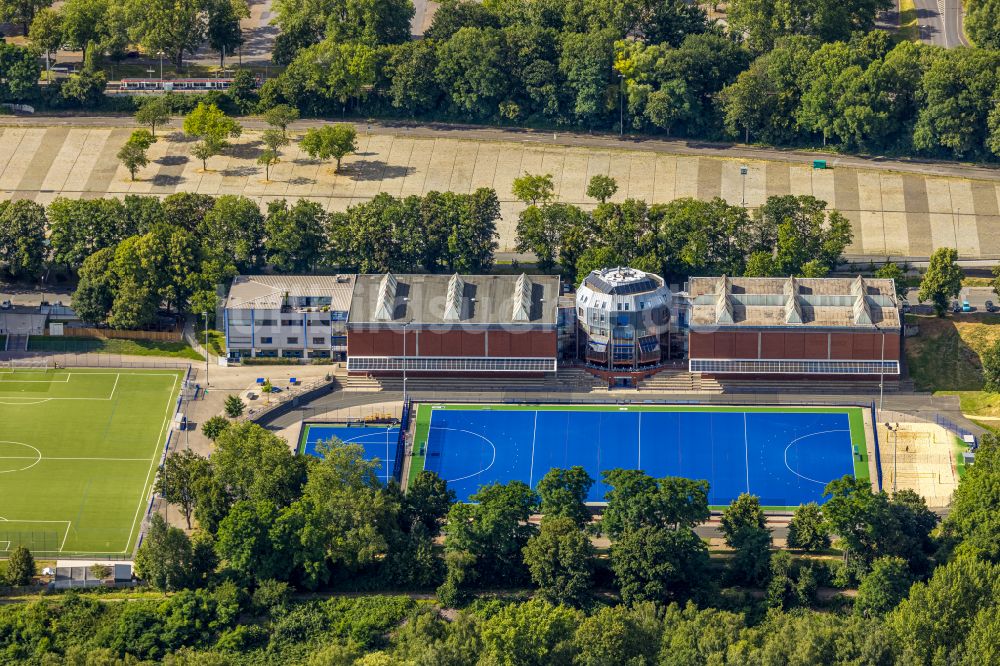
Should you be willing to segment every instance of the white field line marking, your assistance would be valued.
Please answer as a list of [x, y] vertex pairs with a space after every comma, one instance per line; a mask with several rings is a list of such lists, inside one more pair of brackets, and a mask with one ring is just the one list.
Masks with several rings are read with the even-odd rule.
[[744, 412], [743, 414], [744, 420], [744, 431], [745, 453], [746, 479], [747, 494], [751, 493], [750, 492], [749, 475], [749, 463], [748, 461], [749, 457], [748, 448], [747, 425], [747, 413]]
[[[111, 401], [114, 397], [121, 374], [128, 374], [135, 375], [138, 373], [85, 373], [88, 374], [115, 375], [115, 380], [110, 394], [107, 398], [84, 397], [49, 397], [41, 399], [29, 396], [5, 396], [0, 400], [0, 404], [16, 406], [31, 406], [50, 401], [64, 401], [68, 400], [85, 401]], [[17, 400], [34, 400], [34, 402], [5, 402], [10, 399]], [[0, 384], [7, 383], [22, 383], [17, 380], [10, 380], [6, 381], [0, 381]], [[166, 375], [158, 374], [157, 376], [168, 376]], [[71, 377], [72, 373], [66, 376]]]
[[641, 421], [642, 413], [641, 410], [638, 414], [637, 445], [637, 469], [641, 469]]
[[148, 497], [151, 490], [147, 491], [148, 484], [157, 459], [156, 452], [162, 445], [165, 429], [170, 419], [171, 413], [171, 409], [174, 405], [173, 392], [177, 382], [178, 375], [172, 374], [173, 380], [168, 396], [166, 412], [165, 417], [155, 443], [155, 447], [150, 456], [150, 467], [142, 487], [139, 501], [132, 525], [130, 529], [125, 548], [117, 552], [125, 553], [128, 551], [138, 518], [143, 505]]
[[[146, 461], [148, 458], [126, 458], [104, 457], [52, 457], [44, 456], [37, 459], [40, 461], [56, 460], [71, 461]], [[36, 457], [22, 456], [0, 456], [0, 460], [34, 459]]]
[[535, 447], [537, 428], [538, 411], [536, 410], [534, 415], [534, 419], [531, 454], [530, 458], [529, 479], [528, 487], [531, 488], [533, 485], [533, 468], [535, 451]]
[[19, 456], [3, 457], [3, 459], [15, 459], [34, 460], [33, 463], [24, 468], [13, 470], [0, 470], [0, 474], [5, 473], [10, 473], [24, 471], [33, 467], [39, 463], [42, 459], [42, 453], [37, 447], [20, 442], [9, 440], [0, 440], [0, 444], [13, 444], [32, 449], [36, 452], [36, 456]]
[[16, 519], [8, 519], [4, 518], [2, 522], [11, 523], [29, 523], [36, 524], [40, 523], [49, 524], [65, 524], [66, 528], [62, 542], [58, 551], [35, 551], [38, 552], [62, 552], [70, 530], [71, 529], [72, 521], [60, 520], [38, 520]]
[[446, 480], [447, 483], [452, 483], [470, 478], [487, 472], [495, 464], [496, 454], [496, 447], [494, 443], [480, 433], [458, 428], [441, 427], [429, 426], [429, 430], [438, 430], [459, 432], [471, 435], [481, 439], [491, 446], [493, 453], [493, 458], [488, 466], [473, 473], [465, 476]]
[[[787, 455], [789, 448], [800, 440], [819, 435], [845, 432], [850, 433], [850, 430], [839, 430], [833, 430], [821, 431], [807, 434], [794, 439], [785, 447], [784, 454], [784, 462], [787, 469], [795, 475], [805, 480], [825, 486], [829, 482], [816, 480], [801, 474], [792, 469], [788, 464]], [[853, 443], [852, 445], [852, 467], [853, 465]]]

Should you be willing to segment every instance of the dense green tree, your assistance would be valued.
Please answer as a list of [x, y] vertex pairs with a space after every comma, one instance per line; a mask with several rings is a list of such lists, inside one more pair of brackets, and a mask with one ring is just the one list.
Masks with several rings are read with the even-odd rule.
[[225, 67], [225, 53], [231, 53], [245, 42], [239, 20], [250, 17], [250, 11], [246, 0], [213, 0], [205, 3], [206, 14], [205, 21], [205, 35], [211, 48], [219, 53], [220, 59], [220, 69]]
[[586, 505], [588, 495], [594, 481], [582, 466], [574, 466], [568, 469], [552, 468], [537, 482], [536, 489], [541, 501], [540, 510], [547, 517], [568, 517], [578, 526], [582, 527], [590, 522], [591, 515]]
[[218, 415], [208, 418], [202, 425], [201, 432], [209, 439], [213, 441], [230, 425], [230, 421], [224, 417]]
[[[441, 95], [441, 89], [435, 78], [434, 73], [438, 63], [437, 56], [437, 45], [428, 38], [404, 43], [391, 50], [386, 66], [390, 82], [388, 95], [394, 108], [404, 110], [411, 116], [435, 110]], [[442, 5], [435, 14], [435, 21], [444, 7]], [[469, 3], [479, 7], [479, 3]]]
[[32, 278], [41, 272], [46, 253], [45, 236], [47, 222], [44, 207], [29, 200], [19, 200], [5, 203], [0, 209], [0, 262], [9, 276], [15, 279]]
[[994, 394], [1000, 392], [1000, 342], [994, 342], [986, 349], [980, 353], [980, 360], [982, 365], [983, 383], [983, 389]]
[[637, 665], [657, 663], [657, 650], [662, 634], [662, 621], [657, 607], [651, 603], [638, 603], [629, 608], [623, 605], [603, 606], [580, 623], [575, 635], [575, 641], [579, 651], [573, 662], [581, 666], [610, 666], [618, 664], [633, 664]]
[[737, 579], [748, 584], [762, 584], [768, 576], [771, 562], [771, 532], [766, 526], [766, 519], [758, 497], [743, 493], [726, 508], [721, 517], [721, 528], [726, 542], [735, 552], [731, 562], [732, 571]]
[[149, 126], [153, 136], [155, 136], [156, 127], [164, 125], [170, 120], [172, 115], [170, 110], [164, 97], [152, 97], [144, 102], [140, 108], [135, 112], [135, 119], [138, 124]]
[[46, 210], [49, 232], [49, 244], [52, 262], [75, 271], [79, 271], [85, 260], [98, 250], [112, 247], [126, 238], [141, 232], [135, 217], [129, 216], [124, 202], [113, 198], [91, 199], [73, 199], [58, 197], [48, 205]]
[[264, 225], [265, 237], [264, 248], [267, 261], [280, 272], [303, 273], [310, 272], [321, 258], [325, 243], [324, 225], [326, 221], [326, 214], [319, 204], [301, 199], [290, 208], [284, 199], [269, 202], [266, 221]]
[[605, 496], [608, 503], [599, 524], [601, 531], [614, 539], [632, 530], [642, 527], [652, 527], [676, 530], [691, 528], [708, 519], [708, 483], [677, 477], [653, 478], [638, 470], [615, 469], [603, 472], [604, 483], [612, 487]]
[[[473, 575], [469, 582], [479, 582], [488, 585], [501, 580], [507, 585], [515, 585], [527, 578], [523, 560], [523, 550], [536, 528], [526, 521], [537, 508], [538, 499], [534, 492], [522, 482], [515, 481], [504, 485], [494, 484], [484, 486], [469, 499], [476, 504], [456, 504], [451, 507], [445, 529], [447, 551], [469, 553], [474, 559]], [[449, 560], [449, 576], [452, 564]]]
[[[199, 229], [210, 211], [215, 207], [216, 198], [209, 194], [198, 194], [194, 192], [177, 192], [163, 199], [163, 215], [169, 223], [190, 231]], [[207, 229], [201, 232], [206, 233]]]
[[205, 3], [199, 0], [128, 0], [127, 4], [130, 28], [130, 37], [150, 52], [164, 51], [176, 67], [181, 68], [185, 52], [194, 52], [203, 42], [206, 36], [206, 20]]
[[1000, 50], [1000, 4], [995, 0], [973, 0], [966, 6], [966, 14], [964, 22], [965, 29], [970, 37], [977, 46], [994, 50]]
[[442, 523], [455, 501], [455, 492], [447, 487], [447, 483], [435, 473], [427, 470], [422, 470], [407, 486], [404, 504], [405, 513], [409, 522], [420, 522], [433, 538], [440, 533]]
[[826, 202], [810, 196], [770, 196], [762, 207], [755, 211], [752, 218], [751, 233], [752, 251], [774, 252], [775, 268], [783, 275], [801, 275], [804, 264], [814, 260], [831, 269], [836, 266], [843, 252], [852, 241], [853, 235], [850, 222], [837, 211], [826, 211]]
[[319, 128], [310, 128], [301, 140], [302, 149], [314, 159], [327, 160], [333, 158], [336, 162], [334, 173], [340, 170], [342, 159], [357, 150], [356, 131], [352, 125], [340, 123], [342, 124], [326, 125]]
[[603, 174], [599, 174], [594, 176], [589, 180], [587, 190], [587, 196], [597, 200], [602, 204], [606, 202], [619, 190], [617, 182], [614, 178]]
[[567, 33], [563, 35], [559, 63], [560, 74], [565, 78], [565, 89], [569, 99], [569, 111], [578, 122], [587, 127], [593, 127], [608, 109], [608, 93], [611, 83], [614, 35], [608, 31], [584, 33]]
[[245, 409], [245, 404], [238, 395], [230, 395], [226, 397], [224, 405], [224, 410], [227, 416], [234, 419], [240, 417], [243, 413]]
[[438, 84], [447, 96], [453, 113], [469, 118], [484, 119], [491, 118], [497, 114], [500, 102], [507, 97], [508, 77], [503, 70], [504, 44], [501, 32], [491, 28], [482, 29], [465, 27], [459, 30], [447, 41], [440, 44], [437, 51], [437, 65], [434, 73]]
[[287, 129], [289, 125], [299, 119], [300, 115], [299, 110], [286, 104], [278, 104], [266, 110], [263, 114], [265, 122], [275, 128], [280, 130], [284, 137], [287, 133]]
[[262, 501], [272, 502], [276, 507], [286, 506], [296, 499], [302, 491], [305, 480], [306, 459], [293, 455], [285, 441], [251, 421], [231, 424], [218, 438], [211, 459], [212, 474], [233, 501], [247, 500], [251, 502]]
[[541, 597], [553, 603], [579, 606], [587, 601], [593, 581], [593, 574], [595, 549], [586, 533], [570, 516], [546, 516], [542, 522], [539, 532], [529, 539], [523, 551], [524, 561]]
[[728, 204], [721, 198], [705, 201], [682, 197], [667, 204], [657, 211], [661, 218], [659, 233], [662, 245], [661, 251], [666, 260], [666, 266], [661, 270], [670, 275], [739, 275], [744, 273], [746, 257], [750, 242], [748, 231], [750, 220], [745, 208]]
[[893, 610], [907, 595], [913, 578], [904, 559], [896, 557], [884, 557], [875, 560], [870, 571], [862, 579], [854, 605], [855, 612], [866, 616], [881, 615]]
[[668, 599], [686, 599], [704, 586], [708, 557], [708, 547], [689, 526], [674, 530], [661, 527], [645, 526], [631, 529], [613, 542], [611, 549], [611, 568], [615, 575], [623, 602], [629, 604], [645, 601], [661, 602]]
[[899, 491], [892, 500], [885, 492], [874, 493], [867, 482], [846, 476], [828, 484], [825, 492], [832, 497], [823, 507], [823, 513], [833, 532], [840, 537], [848, 557], [857, 557], [866, 569], [875, 559], [885, 556], [897, 556], [905, 559], [915, 573], [921, 573], [927, 568], [927, 558], [933, 547], [929, 534], [938, 520], [927, 508], [922, 498], [911, 491]]
[[542, 206], [529, 206], [520, 212], [516, 228], [516, 247], [519, 252], [531, 252], [535, 255], [539, 269], [545, 271], [549, 270], [554, 266], [557, 256], [566, 271], [574, 272], [576, 261], [572, 241], [588, 223], [586, 214], [579, 208], [570, 204], [550, 203]]
[[988, 116], [993, 107], [992, 96], [1000, 80], [1000, 53], [982, 49], [945, 50], [932, 59], [922, 79], [921, 86], [922, 107], [919, 112], [913, 135], [913, 145], [918, 149], [934, 154], [946, 154], [960, 158], [980, 156], [986, 149]]
[[129, 171], [131, 180], [134, 181], [136, 173], [139, 169], [143, 168], [148, 165], [149, 161], [147, 154], [148, 148], [154, 140], [151, 134], [148, 130], [135, 130], [130, 138], [122, 147], [117, 154], [118, 161]]
[[424, 38], [442, 41], [448, 40], [459, 30], [464, 27], [483, 28], [501, 28], [499, 18], [495, 12], [481, 3], [474, 0], [443, 0], [435, 13], [430, 26], [424, 33]]
[[10, 550], [7, 561], [6, 572], [6, 584], [13, 586], [23, 586], [30, 585], [35, 574], [35, 561], [30, 551], [25, 546], [18, 546]]
[[45, 55], [47, 70], [57, 50], [63, 46], [64, 40], [62, 16], [58, 11], [49, 7], [45, 7], [37, 11], [32, 21], [28, 35], [29, 40], [33, 46]]
[[231, 262], [241, 271], [251, 270], [260, 266], [264, 260], [264, 241], [265, 219], [256, 202], [244, 196], [222, 195], [214, 200], [210, 209], [206, 211], [197, 228], [206, 254]]
[[993, 562], [1000, 562], [1000, 516], [994, 508], [1000, 506], [1000, 442], [993, 433], [987, 433], [981, 439], [976, 453], [975, 464], [967, 468], [966, 475], [954, 493], [951, 510], [944, 524], [944, 533], [957, 543], [957, 552], [968, 553]]
[[162, 516], [157, 513], [151, 516], [146, 534], [136, 554], [135, 561], [136, 575], [154, 587], [164, 591], [179, 590], [193, 584], [204, 573], [196, 570], [191, 541], [183, 531], [167, 524]]
[[[937, 568], [928, 581], [915, 583], [910, 590], [909, 595], [886, 619], [889, 634], [895, 645], [899, 660], [905, 663], [929, 664], [954, 660], [962, 653], [964, 640], [976, 623], [977, 616], [985, 611], [996, 618], [998, 596], [1000, 592], [1000, 566], [973, 557], [961, 556], [954, 561]], [[982, 655], [973, 655], [973, 662]]]
[[73, 309], [83, 322], [95, 324], [105, 323], [115, 297], [114, 286], [115, 282], [111, 267], [115, 254], [115, 247], [109, 247], [95, 252], [88, 257], [80, 267], [77, 287], [73, 294]]
[[411, 0], [344, 0], [339, 11], [331, 11], [328, 16], [327, 25], [327, 35], [334, 40], [349, 42], [359, 42], [373, 47], [385, 44], [403, 43], [410, 39], [410, 24], [415, 10]]
[[829, 548], [831, 544], [829, 529], [824, 520], [821, 509], [817, 503], [812, 502], [797, 507], [788, 526], [787, 542], [789, 547], [800, 549], [810, 552], [820, 551]]
[[581, 618], [580, 612], [564, 606], [556, 606], [542, 600], [535, 599], [521, 604], [508, 604], [483, 623], [481, 633], [483, 644], [482, 660], [488, 663], [522, 664], [528, 666], [568, 665], [572, 663], [575, 650], [572, 639]]
[[339, 113], [345, 111], [348, 103], [365, 98], [376, 81], [376, 49], [361, 43], [341, 42], [331, 39], [326, 40], [302, 50], [282, 75], [281, 90], [285, 99], [304, 111], [318, 112], [334, 106]]
[[930, 263], [921, 281], [918, 297], [921, 302], [927, 301], [931, 302], [938, 316], [944, 316], [948, 309], [950, 299], [957, 297], [961, 290], [963, 274], [957, 263], [958, 256], [955, 248], [941, 247], [934, 251], [930, 258]]
[[551, 174], [532, 174], [525, 172], [522, 176], [515, 178], [513, 182], [512, 192], [516, 198], [530, 206], [535, 206], [548, 203], [555, 198], [553, 178]]
[[82, 59], [86, 62], [88, 53], [88, 45], [100, 42], [104, 34], [110, 3], [106, 0], [67, 0], [61, 7], [59, 11], [62, 18], [64, 45], [68, 48], [82, 51]]
[[[212, 472], [207, 459], [200, 456], [189, 449], [180, 451], [176, 451], [166, 457], [155, 484], [154, 491], [168, 502], [180, 507], [186, 521], [188, 530], [192, 528], [191, 522], [196, 500], [196, 490], [199, 483]], [[221, 420], [222, 424], [215, 422], [209, 430], [214, 436], [205, 433], [211, 440], [216, 440], [230, 423], [221, 417], [212, 417]], [[213, 422], [210, 418], [203, 429]]]
[[385, 193], [379, 193], [370, 201], [349, 207], [345, 212], [331, 214], [327, 228], [329, 237], [329, 251], [331, 263], [351, 267], [363, 273], [412, 272], [417, 269], [424, 241], [421, 237], [420, 230], [423, 225], [420, 212], [420, 201], [418, 197], [399, 199]]
[[286, 580], [291, 572], [290, 544], [282, 537], [287, 536], [279, 530], [277, 525], [280, 509], [270, 500], [262, 499], [254, 501], [242, 500], [235, 503], [218, 527], [216, 549], [225, 564], [245, 579], [254, 580]]

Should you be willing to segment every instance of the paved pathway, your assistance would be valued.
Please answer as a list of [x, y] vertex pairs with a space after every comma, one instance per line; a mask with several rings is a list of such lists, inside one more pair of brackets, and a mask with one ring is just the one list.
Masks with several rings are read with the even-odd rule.
[[[283, 150], [282, 161], [272, 169], [269, 183], [255, 161], [261, 150], [258, 132], [251, 128], [226, 155], [211, 158], [207, 172], [190, 155], [191, 143], [176, 131], [150, 148], [151, 163], [134, 183], [117, 163], [116, 153], [131, 131], [129, 119], [67, 119], [52, 127], [52, 119], [0, 119], [0, 198], [31, 199], [46, 205], [57, 196], [88, 197], [151, 194], [163, 196], [180, 191], [246, 195], [264, 204], [276, 198], [309, 198], [332, 210], [343, 210], [382, 191], [399, 196], [445, 190], [468, 192], [478, 187], [493, 187], [501, 198], [500, 251], [513, 250], [517, 216], [524, 206], [511, 195], [512, 181], [524, 173], [552, 173], [560, 200], [591, 208], [595, 203], [584, 195], [588, 179], [597, 173], [615, 176], [620, 187], [616, 200], [632, 197], [660, 204], [680, 197], [721, 198], [753, 208], [772, 195], [811, 193], [842, 212], [854, 224], [854, 242], [846, 254], [853, 258], [927, 258], [936, 247], [957, 247], [963, 259], [1000, 259], [1000, 172], [984, 167], [920, 162], [881, 162], [859, 158], [830, 158], [833, 169], [813, 170], [810, 154], [716, 146], [701, 148], [681, 142], [618, 141], [611, 138], [441, 127], [360, 126], [359, 152], [347, 159], [339, 175], [306, 157], [295, 143]], [[745, 178], [739, 174], [743, 164], [749, 168]], [[259, 121], [249, 121], [247, 128], [259, 127]]]

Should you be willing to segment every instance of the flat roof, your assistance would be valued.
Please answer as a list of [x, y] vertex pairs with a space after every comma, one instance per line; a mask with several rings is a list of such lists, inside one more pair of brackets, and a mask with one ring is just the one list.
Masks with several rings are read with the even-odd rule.
[[372, 274], [357, 276], [348, 318], [349, 323], [385, 324], [411, 322], [415, 324], [510, 325], [556, 325], [560, 290], [560, 277], [546, 275]]
[[298, 275], [256, 275], [252, 276], [240, 275], [234, 278], [224, 306], [228, 309], [280, 309], [288, 297], [331, 297], [330, 310], [347, 311], [350, 305], [355, 276], [348, 273], [328, 276]]
[[689, 278], [688, 292], [691, 309], [690, 324], [692, 328], [767, 327], [796, 328], [834, 328], [878, 330], [885, 329], [899, 329], [901, 324], [893, 279], [861, 278], [748, 278], [719, 276]]

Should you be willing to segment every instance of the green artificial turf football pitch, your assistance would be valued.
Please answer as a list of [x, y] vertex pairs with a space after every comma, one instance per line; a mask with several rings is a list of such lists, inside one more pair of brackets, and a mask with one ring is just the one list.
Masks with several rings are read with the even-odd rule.
[[70, 369], [0, 369], [0, 558], [19, 545], [25, 545], [37, 555], [49, 557], [69, 556], [126, 557], [132, 555], [140, 525], [148, 507], [148, 497], [176, 407], [176, 401], [184, 376], [184, 370]]

